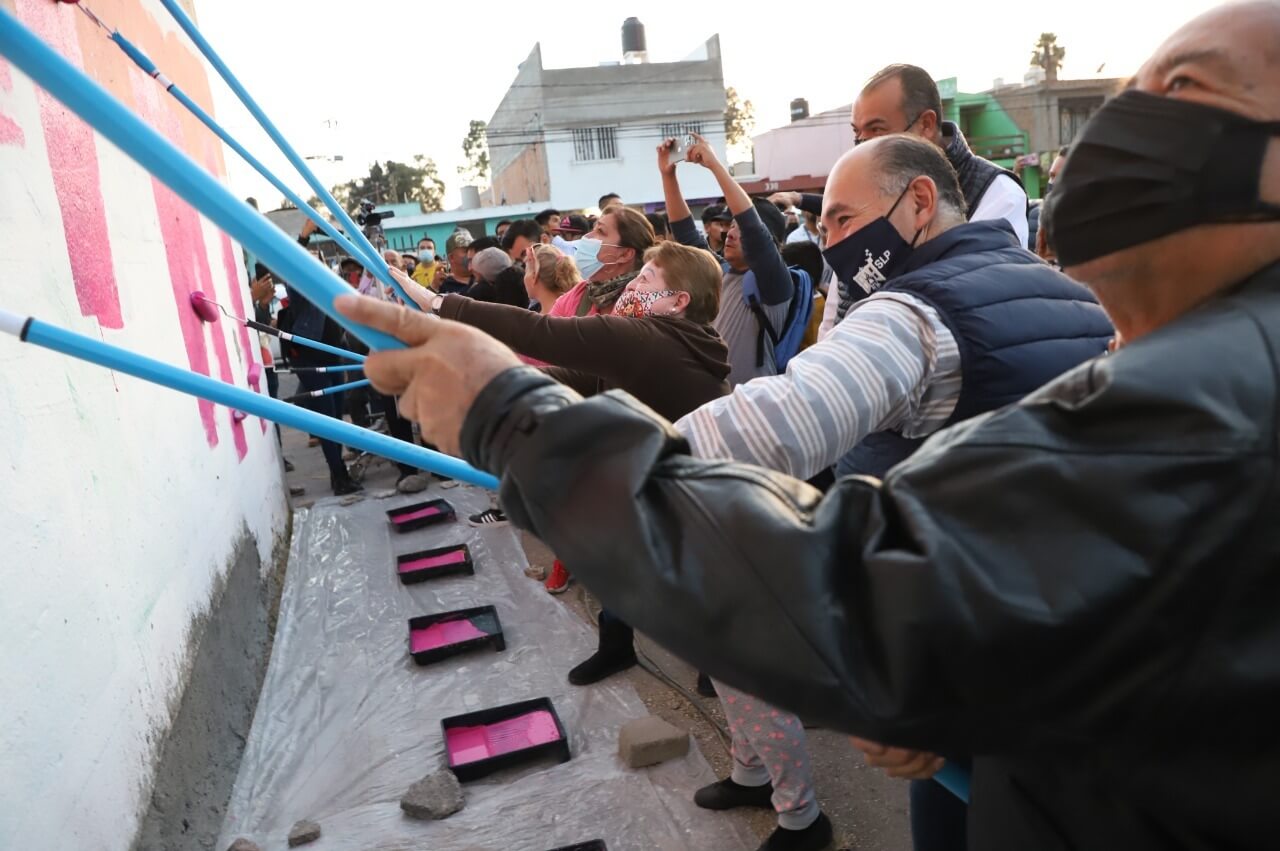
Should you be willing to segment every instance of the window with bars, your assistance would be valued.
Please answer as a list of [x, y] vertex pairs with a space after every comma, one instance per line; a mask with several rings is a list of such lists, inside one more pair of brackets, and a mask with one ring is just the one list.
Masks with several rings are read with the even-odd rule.
[[613, 160], [617, 158], [616, 128], [611, 126], [603, 127], [577, 128], [573, 130], [574, 155], [575, 161]]
[[703, 135], [703, 122], [699, 121], [692, 121], [688, 122], [678, 122], [664, 123], [660, 125], [660, 138], [664, 139], [671, 138], [679, 139], [688, 134]]

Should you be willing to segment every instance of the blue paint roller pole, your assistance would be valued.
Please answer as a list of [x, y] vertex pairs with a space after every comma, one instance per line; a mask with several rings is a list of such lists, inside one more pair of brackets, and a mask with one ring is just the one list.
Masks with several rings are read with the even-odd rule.
[[304, 161], [291, 146], [204, 37], [176, 0], [160, 0], [169, 13], [255, 118], [313, 190], [335, 216], [352, 239], [365, 250], [363, 254], [372, 273], [398, 293], [412, 309], [420, 309], [392, 277], [380, 255], [356, 224], [335, 200]]
[[24, 317], [0, 309], [0, 333], [11, 334], [27, 342], [278, 423], [391, 460], [489, 489], [497, 489], [498, 479], [455, 458], [330, 417], [146, 357], [29, 317]]
[[343, 392], [370, 386], [371, 381], [367, 379], [362, 379], [356, 381], [335, 385], [319, 390], [305, 392], [289, 397], [285, 400], [290, 402], [303, 400], [309, 398], [317, 398], [329, 395], [334, 395]]
[[275, 372], [282, 373], [331, 373], [360, 371], [364, 368], [363, 364], [351, 364], [349, 365], [315, 367], [305, 367], [291, 366], [284, 368], [277, 368]]
[[147, 55], [117, 31], [110, 34], [110, 39], [146, 73], [151, 76], [210, 130], [275, 187], [302, 212], [314, 222], [347, 254], [353, 257], [363, 257], [362, 250], [353, 245], [336, 227], [326, 220], [294, 191], [248, 151], [158, 68]]
[[935, 775], [932, 779], [965, 803], [969, 804], [970, 794], [970, 775], [964, 768], [948, 761]]
[[374, 349], [397, 349], [405, 346], [388, 334], [357, 324], [339, 315], [332, 304], [339, 295], [350, 294], [352, 289], [294, 241], [243, 202], [114, 99], [110, 94], [33, 34], [0, 5], [0, 54], [213, 222], [260, 257], [267, 266], [290, 283], [310, 301]]

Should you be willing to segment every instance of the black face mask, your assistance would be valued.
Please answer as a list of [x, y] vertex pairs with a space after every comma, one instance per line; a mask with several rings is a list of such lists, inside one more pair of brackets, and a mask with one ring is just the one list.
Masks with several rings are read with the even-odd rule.
[[1280, 205], [1265, 203], [1258, 197], [1261, 171], [1270, 137], [1280, 135], [1280, 122], [1257, 122], [1225, 110], [1129, 90], [1103, 105], [1084, 128], [1055, 184], [1051, 213], [1053, 238], [1061, 264], [1073, 266], [1201, 224], [1259, 221], [1280, 219]]
[[905, 262], [912, 252], [921, 232], [917, 231], [910, 244], [904, 240], [889, 219], [910, 188], [910, 182], [887, 213], [866, 225], [836, 244], [823, 251], [824, 258], [837, 277], [840, 295], [836, 321], [842, 320], [853, 303], [862, 299], [881, 287], [885, 282], [899, 274]]

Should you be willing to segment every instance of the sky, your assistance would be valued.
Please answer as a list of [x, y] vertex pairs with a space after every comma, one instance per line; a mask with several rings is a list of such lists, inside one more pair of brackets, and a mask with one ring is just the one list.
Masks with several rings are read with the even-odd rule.
[[[544, 68], [581, 67], [621, 58], [621, 25], [632, 14], [645, 23], [650, 62], [675, 61], [689, 57], [711, 34], [720, 34], [725, 82], [755, 105], [755, 133], [788, 123], [790, 100], [805, 96], [813, 113], [850, 103], [861, 82], [886, 63], [905, 62], [924, 66], [935, 78], [957, 77], [961, 91], [983, 91], [1001, 77], [1006, 83], [1021, 81], [1040, 32], [1054, 32], [1066, 53], [1060, 79], [1129, 76], [1172, 31], [1216, 2], [1173, 0], [1158, 4], [1119, 0], [1005, 6], [997, 15], [983, 15], [983, 5], [918, 0], [914, 2], [772, 4], [680, 3], [638, 8], [599, 2], [572, 7], [491, 0], [482, 4], [438, 3], [427, 0], [312, 0], [305, 4], [271, 0], [195, 0], [200, 29], [301, 155], [342, 159], [311, 161], [326, 187], [365, 174], [374, 159], [408, 161], [417, 153], [434, 159], [447, 186], [445, 208], [459, 204], [461, 145], [471, 119], [488, 121], [533, 45], [541, 42]], [[310, 192], [211, 68], [216, 114], [227, 129], [305, 198]], [[281, 194], [229, 152], [229, 179], [234, 192], [257, 197], [264, 210], [277, 206]]]

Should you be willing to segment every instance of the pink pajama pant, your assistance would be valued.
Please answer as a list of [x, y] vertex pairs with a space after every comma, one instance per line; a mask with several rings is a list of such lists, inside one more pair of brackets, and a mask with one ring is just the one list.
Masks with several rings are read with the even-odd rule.
[[742, 786], [761, 786], [771, 782], [773, 786], [772, 802], [781, 828], [801, 831], [817, 819], [820, 812], [814, 789], [804, 727], [798, 717], [716, 681], [715, 686], [725, 711], [731, 733], [733, 765], [731, 779]]

